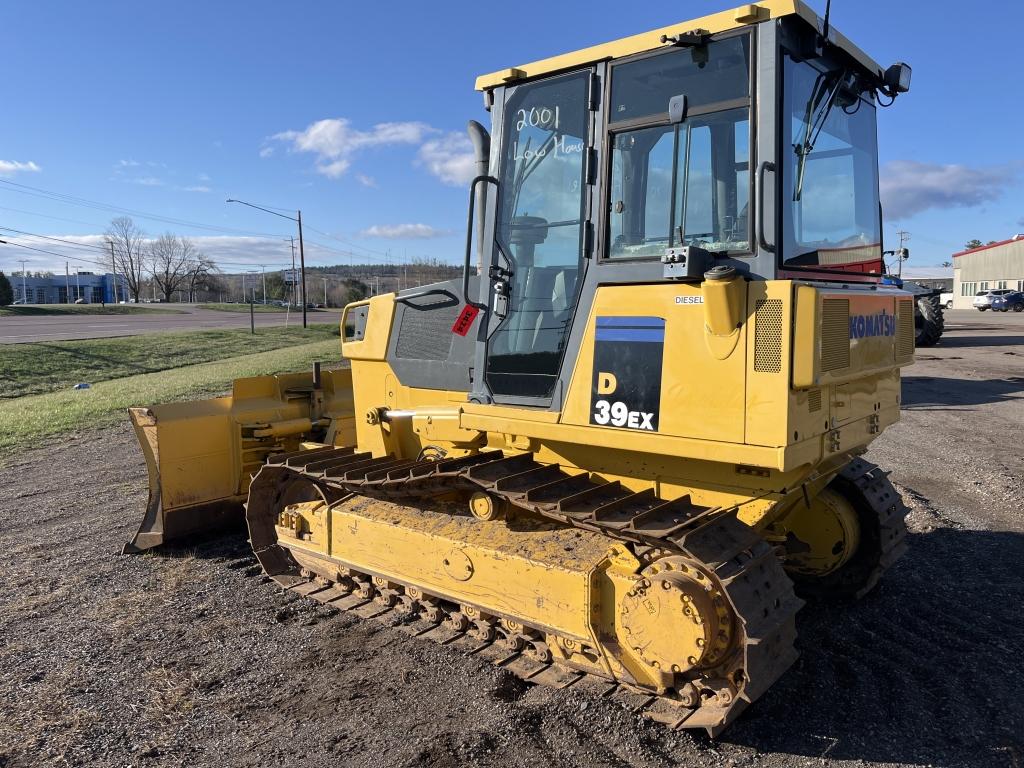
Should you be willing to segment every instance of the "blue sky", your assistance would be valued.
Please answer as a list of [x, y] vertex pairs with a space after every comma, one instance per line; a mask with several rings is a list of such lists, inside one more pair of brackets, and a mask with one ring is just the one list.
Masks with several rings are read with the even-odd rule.
[[[463, 128], [469, 118], [489, 123], [473, 85], [476, 75], [728, 8], [729, 0], [626, 4], [596, 1], [576, 8], [522, 0], [518, 3], [301, 2], [12, 2], [6, 5], [0, 63], [4, 83], [0, 143], [0, 179], [182, 221], [182, 225], [134, 217], [147, 232], [187, 234], [221, 262], [281, 264], [289, 257], [290, 222], [223, 202], [227, 196], [304, 211], [311, 262], [319, 264], [426, 256], [457, 262], [464, 232], [468, 160]], [[899, 227], [911, 232], [912, 266], [938, 264], [970, 238], [1003, 239], [1024, 230], [1024, 151], [1019, 136], [1024, 119], [1019, 32], [1024, 26], [1024, 3], [974, 2], [965, 18], [960, 4], [834, 0], [832, 23], [883, 64], [903, 58], [914, 67], [913, 90], [879, 115], [887, 246]], [[0, 226], [94, 244], [115, 213], [0, 186]], [[0, 270], [17, 269], [17, 258], [32, 258], [29, 268], [56, 268], [59, 258], [0, 245]], [[34, 241], [49, 251], [88, 256], [88, 251]]]

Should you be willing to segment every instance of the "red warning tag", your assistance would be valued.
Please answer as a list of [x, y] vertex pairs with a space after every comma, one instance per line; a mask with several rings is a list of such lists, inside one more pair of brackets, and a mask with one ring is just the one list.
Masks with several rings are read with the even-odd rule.
[[471, 305], [466, 305], [461, 311], [452, 328], [452, 333], [462, 336], [466, 336], [480, 311], [478, 307]]

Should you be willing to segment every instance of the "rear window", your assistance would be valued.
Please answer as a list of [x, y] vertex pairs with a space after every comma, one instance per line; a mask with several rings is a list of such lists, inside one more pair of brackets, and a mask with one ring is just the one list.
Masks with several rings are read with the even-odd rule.
[[979, 291], [974, 295], [979, 296], [984, 296], [988, 294], [990, 292], [986, 291]]

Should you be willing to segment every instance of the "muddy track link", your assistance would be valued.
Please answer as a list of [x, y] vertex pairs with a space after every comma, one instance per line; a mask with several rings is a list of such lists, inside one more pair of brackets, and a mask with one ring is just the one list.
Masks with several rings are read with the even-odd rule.
[[[651, 491], [635, 492], [587, 473], [569, 474], [555, 465], [540, 464], [529, 453], [506, 456], [499, 451], [433, 462], [374, 458], [347, 449], [327, 448], [273, 456], [252, 482], [247, 514], [254, 551], [268, 574], [287, 589], [368, 618], [404, 611], [402, 626], [413, 634], [466, 647], [470, 653], [486, 655], [527, 681], [563, 687], [575, 686], [619, 699], [635, 711], [673, 727], [702, 728], [715, 735], [767, 689], [789, 668], [796, 658], [794, 616], [802, 604], [772, 547], [735, 517], [734, 511], [694, 505], [687, 496], [672, 500], [661, 499]], [[660, 556], [678, 554], [702, 563], [713, 575], [737, 619], [740, 636], [734, 651], [711, 673], [661, 694], [561, 665], [543, 645], [544, 631], [526, 626], [511, 632], [501, 622], [468, 615], [459, 605], [426, 593], [413, 584], [401, 585], [352, 570], [336, 583], [301, 570], [284, 547], [277, 544], [274, 522], [285, 505], [318, 497], [330, 505], [356, 494], [394, 500], [434, 497], [455, 491], [483, 491], [517, 509], [567, 526], [600, 532], [611, 539], [633, 544], [637, 554], [650, 563]]]
[[871, 522], [870, 531], [871, 548], [865, 552], [865, 561], [856, 582], [852, 579], [835, 587], [839, 591], [858, 599], [862, 597], [874, 588], [883, 574], [907, 549], [906, 537], [908, 532], [905, 519], [909, 511], [885, 472], [876, 465], [861, 458], [855, 458], [839, 472], [838, 481], [847, 485], [848, 491], [854, 491], [863, 505], [870, 510], [865, 519]]

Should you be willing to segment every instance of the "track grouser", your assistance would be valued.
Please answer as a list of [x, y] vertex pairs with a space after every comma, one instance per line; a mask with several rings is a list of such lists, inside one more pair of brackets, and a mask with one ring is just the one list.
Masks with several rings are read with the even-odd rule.
[[386, 616], [408, 633], [488, 657], [530, 682], [590, 690], [672, 726], [719, 732], [793, 664], [796, 614], [805, 599], [853, 599], [866, 593], [904, 549], [904, 507], [885, 473], [859, 456], [900, 414], [900, 368], [913, 362], [914, 297], [883, 283], [875, 113], [909, 88], [910, 68], [901, 63], [882, 69], [799, 0], [766, 1], [484, 76], [477, 80], [492, 128], [470, 123], [477, 173], [471, 184], [463, 278], [351, 303], [342, 315], [341, 368], [237, 380], [227, 398], [129, 409], [150, 470], [150, 499], [143, 525], [125, 551], [139, 551], [226, 523], [244, 513], [255, 553], [266, 572], [285, 588], [366, 618]]

